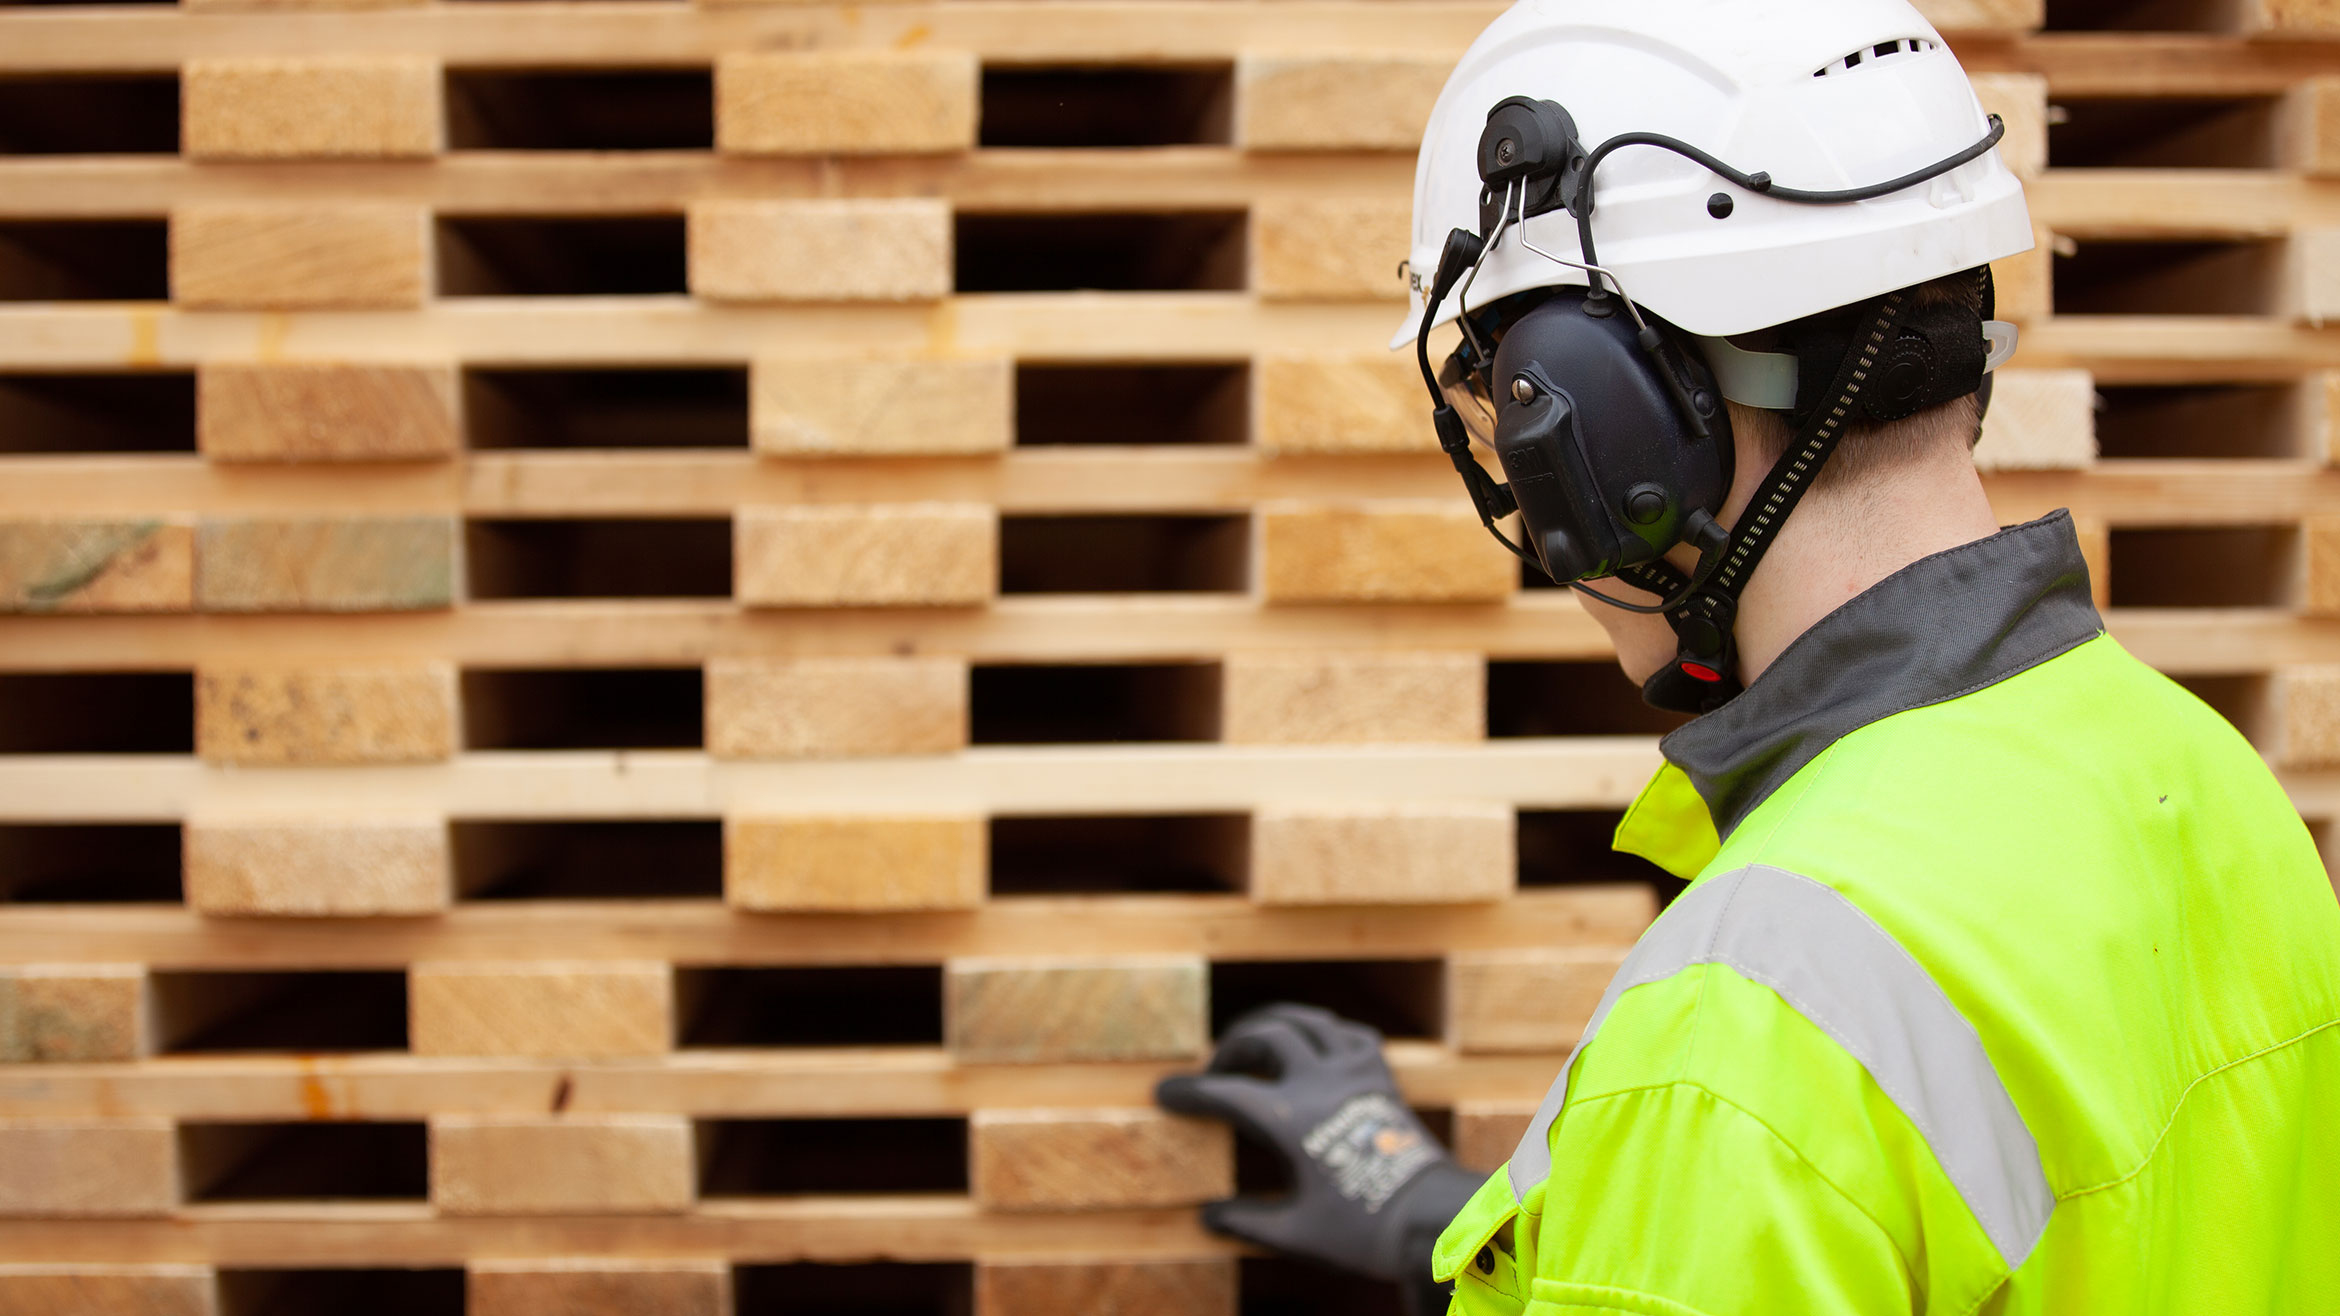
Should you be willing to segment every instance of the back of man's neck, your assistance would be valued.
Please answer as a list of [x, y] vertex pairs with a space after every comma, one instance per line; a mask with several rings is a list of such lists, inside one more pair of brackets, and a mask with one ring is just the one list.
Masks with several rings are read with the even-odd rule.
[[1887, 473], [1865, 473], [1857, 483], [1825, 485], [1806, 496], [1788, 519], [1741, 597], [1736, 629], [1742, 681], [1751, 685], [1797, 638], [1837, 608], [1913, 562], [1995, 533], [1999, 527], [1979, 478], [1964, 452], [1954, 452]]

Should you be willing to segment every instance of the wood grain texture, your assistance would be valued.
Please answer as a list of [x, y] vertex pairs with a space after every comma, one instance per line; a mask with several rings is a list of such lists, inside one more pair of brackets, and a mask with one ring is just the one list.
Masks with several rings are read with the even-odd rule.
[[2282, 766], [2295, 769], [2327, 769], [2340, 766], [2340, 666], [2286, 667], [2273, 674], [2266, 696], [2268, 707], [2266, 737], [2274, 743], [2260, 745]]
[[1353, 744], [1481, 741], [1486, 736], [1486, 662], [1479, 654], [1389, 651], [1367, 654], [1231, 653], [1223, 663], [1222, 740], [1230, 744]]
[[719, 1260], [640, 1260], [612, 1256], [585, 1259], [480, 1260], [468, 1265], [466, 1316], [732, 1316], [731, 1267]]
[[195, 527], [187, 522], [157, 517], [123, 520], [44, 519], [0, 521], [0, 613], [103, 613], [186, 612], [194, 606]]
[[1534, 1101], [1470, 1101], [1457, 1102], [1453, 1110], [1453, 1155], [1465, 1169], [1490, 1174], [1509, 1160], [1538, 1110]]
[[792, 155], [902, 154], [963, 151], [975, 146], [979, 72], [976, 56], [967, 51], [926, 50], [905, 52], [820, 51], [737, 54], [718, 59], [715, 69], [717, 147], [726, 153]]
[[407, 205], [350, 202], [330, 204], [187, 205], [174, 210], [170, 218], [170, 269], [172, 300], [183, 307], [213, 310], [369, 310], [421, 307], [430, 290], [432, 267], [428, 211]]
[[197, 368], [197, 444], [205, 456], [224, 462], [356, 462], [434, 460], [455, 455], [462, 447], [456, 368], [447, 364], [415, 364], [211, 362]]
[[452, 663], [426, 661], [359, 665], [206, 665], [197, 669], [195, 685], [196, 752], [209, 762], [256, 766], [287, 766], [444, 761], [455, 753], [459, 742], [456, 674]]
[[2044, 172], [2048, 164], [2049, 81], [2042, 75], [2026, 73], [1982, 73], [1971, 75], [1971, 83], [1985, 111], [2000, 116], [2007, 129], [1997, 150], [2003, 162], [2019, 177], [2030, 181]]
[[444, 1115], [430, 1120], [430, 1199], [436, 1210], [449, 1215], [548, 1215], [676, 1212], [688, 1209], [695, 1197], [692, 1123], [681, 1115], [609, 1115], [544, 1118]]
[[2306, 39], [2329, 39], [2340, 35], [2340, 5], [2330, 0], [2241, 0], [2241, 26], [2245, 32]]
[[972, 909], [983, 903], [987, 882], [987, 824], [980, 815], [897, 814], [861, 816], [736, 817], [726, 822], [725, 889], [727, 902], [735, 908], [758, 911], [902, 911]]
[[219, 1316], [216, 1274], [210, 1266], [84, 1263], [62, 1264], [0, 1264], [0, 1310], [15, 1316]]
[[2340, 520], [2315, 520], [2302, 527], [2304, 566], [2303, 610], [2311, 617], [2340, 617]]
[[504, 962], [415, 962], [409, 971], [410, 1049], [417, 1055], [605, 1058], [662, 1054], [672, 1049], [676, 1027], [673, 966], [663, 961], [570, 961], [540, 959]]
[[871, 360], [792, 357], [757, 360], [751, 375], [751, 425], [754, 447], [759, 453], [786, 456], [947, 455], [1005, 452], [1015, 440], [1014, 362], [1000, 357], [968, 359], [903, 357]]
[[1623, 960], [1622, 949], [1463, 951], [1449, 957], [1447, 986], [1448, 1042], [1462, 1052], [1567, 1053], [1573, 1046]]
[[846, 303], [932, 301], [948, 296], [953, 286], [951, 210], [947, 202], [922, 198], [782, 201], [706, 201], [688, 211], [688, 258], [690, 289], [700, 297], [719, 302]]
[[174, 1210], [180, 1199], [179, 1159], [172, 1120], [149, 1118], [76, 1118], [50, 1121], [0, 1121], [0, 1198], [0, 1217], [96, 1218], [158, 1216]]
[[1174, 1116], [1155, 1109], [1115, 1110], [979, 1110], [968, 1124], [971, 1189], [978, 1203], [993, 1210], [1078, 1210], [1195, 1205], [1234, 1194], [1233, 1132], [1224, 1123]]
[[1252, 816], [1250, 898], [1264, 905], [1330, 905], [1368, 903], [1463, 903], [1506, 899], [1517, 888], [1516, 819], [1510, 806], [1487, 803], [1426, 803], [1394, 806], [1318, 806], [1265, 808]]
[[1398, 267], [1408, 256], [1411, 202], [1400, 198], [1373, 196], [1259, 200], [1251, 209], [1251, 285], [1262, 298], [1285, 300], [1387, 300], [1394, 304], [1404, 300], [1407, 285]]
[[963, 659], [951, 658], [717, 658], [705, 670], [705, 740], [709, 753], [720, 758], [839, 758], [950, 753], [965, 748], [969, 734], [969, 667]]
[[188, 906], [205, 915], [245, 917], [355, 917], [424, 915], [446, 910], [452, 898], [450, 844], [445, 821], [428, 819], [344, 821], [311, 816], [264, 820], [190, 818], [184, 830], [184, 886]]
[[458, 525], [452, 516], [421, 515], [393, 517], [221, 517], [202, 520], [197, 533], [195, 593], [197, 609], [209, 612], [355, 612], [429, 610], [449, 607], [455, 595]]
[[1975, 452], [1975, 465], [1982, 471], [2057, 469], [2083, 470], [2093, 465], [2097, 456], [2095, 413], [2097, 397], [2093, 378], [2087, 371], [2070, 369], [2030, 370], [2009, 369], [1997, 372], [1990, 405]]
[[1501, 602], [1517, 591], [1518, 563], [1489, 539], [1466, 501], [1460, 499], [1397, 499], [1352, 503], [1271, 501], [1258, 508], [1260, 573], [1265, 600], [1272, 603]]
[[1253, 361], [1254, 443], [1264, 452], [1277, 455], [1400, 453], [1435, 453], [1437, 443], [1417, 366], [1403, 355], [1383, 352], [1368, 355], [1343, 353], [1263, 354]]
[[392, 55], [327, 55], [292, 57], [218, 57], [189, 60], [181, 74], [182, 150], [189, 158], [211, 160], [382, 159], [429, 157], [440, 151], [444, 137], [440, 67], [434, 59]]
[[138, 964], [32, 964], [0, 964], [0, 1063], [128, 1061], [142, 1057], [151, 1050], [146, 966]]
[[987, 602], [996, 590], [998, 575], [998, 513], [984, 504], [919, 503], [869, 506], [747, 507], [735, 517], [734, 596], [751, 607], [969, 606]]
[[1452, 59], [1435, 56], [1364, 56], [1263, 55], [1239, 59], [1237, 143], [1254, 150], [1374, 150], [1413, 153], [1419, 145], [1433, 103], [1453, 68]]
[[1207, 1044], [1207, 967], [1199, 956], [1133, 956], [1108, 959], [964, 959], [948, 962], [945, 975], [945, 1026], [948, 1049], [961, 1064], [1017, 1064], [1182, 1059], [1198, 1056]]
[[1236, 1316], [1239, 1271], [1234, 1257], [1072, 1261], [1011, 1259], [1003, 1257], [978, 1261], [975, 1271], [975, 1316], [1163, 1316]]
[[1998, 318], [2025, 325], [2049, 319], [2053, 312], [2053, 286], [2054, 234], [2036, 227], [2034, 249], [1992, 263]]

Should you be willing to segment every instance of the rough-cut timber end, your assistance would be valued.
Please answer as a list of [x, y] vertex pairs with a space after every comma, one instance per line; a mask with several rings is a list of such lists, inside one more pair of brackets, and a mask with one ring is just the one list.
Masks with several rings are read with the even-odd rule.
[[367, 310], [420, 308], [430, 291], [432, 267], [429, 212], [420, 206], [354, 203], [188, 204], [171, 214], [169, 264], [173, 300], [184, 308], [217, 310]]
[[1564, 1053], [1573, 1047], [1621, 963], [1625, 947], [1602, 950], [1562, 951], [1545, 949], [1456, 952], [1448, 960], [1447, 1043], [1463, 1053]]
[[1223, 663], [1222, 740], [1233, 744], [1469, 743], [1486, 738], [1486, 664], [1482, 654], [1378, 652], [1370, 653], [1231, 653]]
[[1254, 442], [1262, 451], [1275, 455], [1434, 453], [1438, 450], [1424, 383], [1411, 356], [1379, 351], [1371, 354], [1275, 354], [1256, 357], [1253, 367]]
[[0, 1263], [0, 1310], [15, 1316], [219, 1316], [216, 1272], [208, 1265], [72, 1263]]
[[1198, 1056], [1208, 1043], [1207, 968], [1200, 956], [1134, 956], [1087, 960], [965, 959], [945, 965], [945, 1024], [948, 1047], [959, 1064], [1048, 1063], [1189, 1059]]
[[450, 838], [445, 821], [223, 820], [191, 819], [184, 828], [184, 885], [188, 906], [203, 915], [239, 917], [352, 917], [428, 915], [445, 911], [452, 901]]
[[192, 524], [158, 518], [127, 520], [17, 520], [0, 522], [0, 613], [138, 613], [191, 611], [195, 603], [195, 529]]
[[199, 527], [195, 594], [198, 610], [218, 612], [344, 612], [428, 610], [448, 607], [454, 598], [458, 532], [455, 517], [429, 515], [402, 517], [299, 518], [229, 517], [204, 520]]
[[1122, 1110], [978, 1110], [969, 1124], [972, 1195], [984, 1209], [1064, 1211], [1189, 1206], [1234, 1194], [1232, 1132], [1224, 1123], [1185, 1118], [1150, 1109]]
[[673, 970], [667, 962], [627, 961], [574, 962], [548, 960], [511, 962], [416, 962], [409, 971], [410, 1049], [416, 1055], [495, 1056], [595, 1059], [665, 1054], [673, 1047], [675, 1006]]
[[369, 55], [211, 58], [188, 60], [182, 72], [183, 151], [188, 158], [210, 160], [376, 159], [430, 157], [443, 147], [441, 72], [436, 60], [421, 57]]
[[1116, 1316], [1236, 1316], [1238, 1271], [1236, 1257], [1082, 1261], [987, 1259], [976, 1262], [974, 1316], [1065, 1316], [1068, 1312]]
[[126, 1061], [143, 1057], [151, 1050], [146, 968], [137, 964], [19, 964], [0, 968], [0, 1063], [83, 1062]]
[[1974, 457], [1977, 469], [1984, 471], [2041, 469], [2084, 470], [2095, 463], [2098, 447], [2095, 425], [2096, 395], [2092, 375], [2083, 369], [1999, 370]]
[[922, 198], [837, 200], [709, 201], [694, 204], [687, 213], [689, 285], [695, 295], [714, 301], [806, 303], [903, 302], [936, 301], [948, 296], [954, 286], [951, 207], [945, 200]]
[[1460, 494], [1455, 499], [1412, 499], [1343, 503], [1276, 501], [1259, 507], [1262, 591], [1269, 603], [1497, 603], [1508, 599], [1517, 587], [1519, 564], [1487, 535]]
[[197, 369], [197, 433], [199, 450], [212, 460], [233, 462], [386, 461], [433, 460], [455, 456], [462, 447], [457, 370], [450, 364], [411, 365], [214, 362]]
[[587, 1259], [479, 1260], [468, 1265], [465, 1316], [732, 1316], [732, 1282], [729, 1264], [715, 1260], [638, 1260], [598, 1257]]
[[734, 908], [772, 912], [852, 912], [973, 909], [981, 905], [987, 886], [988, 831], [986, 819], [976, 815], [882, 815], [852, 816], [740, 817], [727, 821], [725, 844], [725, 897]]
[[1999, 115], [2007, 128], [1998, 149], [2002, 161], [2019, 177], [2030, 181], [2044, 171], [2048, 162], [2048, 86], [2045, 76], [2026, 73], [1986, 73], [1973, 75], [1970, 80], [1985, 111]]
[[773, 456], [963, 455], [1004, 452], [1014, 437], [1014, 362], [1007, 358], [952, 359], [908, 357], [868, 360], [799, 357], [758, 359], [751, 372], [751, 429], [756, 452]]
[[2035, 229], [2035, 244], [2032, 250], [1992, 263], [1998, 318], [2022, 325], [2049, 318], [2053, 310], [2052, 266], [2055, 238], [2051, 232]]
[[1281, 55], [1246, 57], [1238, 61], [1238, 145], [1255, 150], [1371, 150], [1412, 152], [1417, 150], [1432, 107], [1453, 66], [1450, 58]]
[[1404, 300], [1407, 285], [1398, 268], [1408, 255], [1411, 214], [1410, 201], [1379, 197], [1261, 198], [1250, 209], [1252, 287], [1263, 298], [1275, 300]]
[[972, 149], [976, 142], [980, 68], [972, 51], [821, 51], [737, 54], [718, 58], [715, 70], [717, 147], [725, 153], [756, 155], [834, 155], [943, 153]]
[[1274, 905], [1313, 905], [1482, 902], [1506, 899], [1517, 889], [1516, 818], [1510, 805], [1456, 803], [1352, 808], [1267, 808], [1255, 813], [1252, 824], [1250, 894], [1255, 902]]
[[969, 670], [964, 658], [843, 658], [715, 658], [705, 668], [705, 742], [712, 756], [731, 759], [876, 757], [952, 753], [967, 746], [969, 735]]
[[167, 1118], [131, 1117], [0, 1122], [0, 1167], [0, 1217], [123, 1218], [164, 1216], [177, 1208], [181, 1197], [180, 1165], [173, 1122]]
[[1453, 1114], [1453, 1156], [1464, 1168], [1479, 1173], [1491, 1173], [1509, 1160], [1534, 1117], [1537, 1108], [1534, 1102], [1475, 1102], [1457, 1102]]
[[2340, 768], [2340, 666], [2308, 666], [2278, 669], [2270, 680], [2269, 699], [2274, 757], [2283, 767], [2306, 770]]
[[743, 604], [766, 607], [975, 606], [990, 601], [998, 578], [998, 517], [988, 504], [924, 503], [869, 506], [797, 506], [742, 509], [735, 517], [735, 593]]
[[450, 758], [458, 748], [457, 683], [453, 664], [439, 661], [352, 665], [211, 665], [199, 668], [195, 679], [197, 755], [210, 762], [273, 766], [432, 762]]
[[544, 1118], [485, 1116], [436, 1116], [429, 1125], [430, 1202], [447, 1215], [544, 1215], [673, 1213], [689, 1209], [695, 1199], [694, 1148], [691, 1121], [680, 1115], [597, 1115]]

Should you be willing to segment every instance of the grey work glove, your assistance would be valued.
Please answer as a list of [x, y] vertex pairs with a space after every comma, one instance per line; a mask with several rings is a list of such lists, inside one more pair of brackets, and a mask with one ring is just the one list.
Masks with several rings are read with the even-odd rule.
[[1283, 1253], [1405, 1285], [1411, 1308], [1442, 1311], [1445, 1301], [1428, 1277], [1436, 1238], [1483, 1181], [1457, 1165], [1401, 1099], [1381, 1051], [1379, 1032], [1311, 1006], [1279, 1003], [1247, 1014], [1226, 1031], [1205, 1073], [1169, 1077], [1157, 1087], [1157, 1101], [1173, 1112], [1228, 1120], [1240, 1133], [1274, 1148], [1290, 1166], [1294, 1189], [1284, 1197], [1242, 1196], [1205, 1205], [1202, 1219], [1209, 1228]]

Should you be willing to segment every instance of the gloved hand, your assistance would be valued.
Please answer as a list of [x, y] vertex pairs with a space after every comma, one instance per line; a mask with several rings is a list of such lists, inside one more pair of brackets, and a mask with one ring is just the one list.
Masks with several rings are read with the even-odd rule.
[[1457, 1166], [1399, 1097], [1375, 1030], [1314, 1007], [1282, 1003], [1251, 1012], [1227, 1030], [1205, 1073], [1167, 1077], [1157, 1088], [1157, 1101], [1174, 1112], [1225, 1119], [1244, 1134], [1276, 1149], [1290, 1165], [1295, 1190], [1286, 1197], [1242, 1196], [1209, 1204], [1202, 1209], [1207, 1227], [1281, 1252], [1406, 1285], [1410, 1291], [1428, 1288], [1430, 1260], [1436, 1239], [1484, 1179]]

